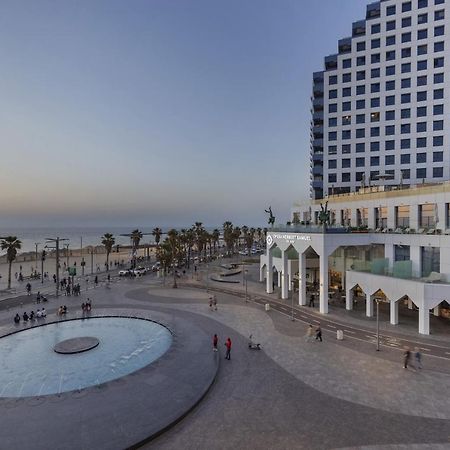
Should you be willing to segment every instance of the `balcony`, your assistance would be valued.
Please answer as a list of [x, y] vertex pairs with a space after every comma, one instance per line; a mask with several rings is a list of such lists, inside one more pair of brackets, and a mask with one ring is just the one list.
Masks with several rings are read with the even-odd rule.
[[314, 138], [312, 142], [312, 146], [315, 147], [319, 147], [323, 148], [323, 138]]
[[323, 137], [323, 126], [321, 125], [317, 125], [319, 126], [315, 126], [312, 128], [313, 136], [314, 139], [322, 139]]
[[358, 21], [353, 23], [352, 26], [352, 36], [360, 36], [365, 35], [366, 29], [366, 24], [365, 20], [361, 20], [363, 21]]
[[313, 189], [323, 189], [323, 180], [313, 180], [311, 183]]
[[324, 103], [324, 102], [323, 98], [315, 98], [312, 103], [314, 112], [323, 111]]
[[324, 76], [322, 71], [318, 72], [314, 72], [313, 75], [313, 83], [323, 83], [324, 81]]
[[367, 5], [366, 12], [366, 19], [371, 19], [380, 17], [381, 12], [380, 3], [381, 2], [377, 2]]
[[326, 70], [332, 70], [337, 69], [338, 55], [334, 54], [336, 55], [332, 55], [326, 56], [324, 61]]
[[313, 177], [314, 176], [318, 176], [318, 175], [322, 176], [323, 174], [323, 166], [321, 165], [315, 165], [312, 170]]
[[323, 123], [323, 112], [314, 112], [312, 116], [314, 125], [322, 125]]
[[313, 94], [315, 98], [323, 97], [324, 89], [324, 84], [322, 83], [314, 83], [313, 86]]
[[312, 156], [312, 160], [314, 163], [318, 163], [322, 162], [323, 164], [323, 152], [319, 152], [317, 153], [313, 153]]
[[339, 54], [343, 54], [351, 52], [351, 45], [352, 39], [350, 38], [345, 38], [338, 41], [338, 48]]

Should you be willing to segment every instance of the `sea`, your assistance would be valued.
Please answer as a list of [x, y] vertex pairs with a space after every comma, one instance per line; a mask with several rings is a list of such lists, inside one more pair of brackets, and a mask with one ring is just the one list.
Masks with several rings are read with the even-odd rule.
[[[79, 249], [82, 243], [82, 247], [101, 245], [102, 236], [106, 233], [110, 233], [114, 235], [116, 244], [121, 245], [130, 245], [130, 237], [121, 235], [129, 234], [137, 228], [144, 234], [140, 244], [154, 244], [154, 237], [150, 232], [159, 225], [154, 226], [140, 227], [39, 227], [34, 228], [18, 227], [0, 227], [0, 237], [15, 236], [22, 241], [22, 247], [19, 253], [34, 252], [36, 249], [36, 244], [38, 244], [38, 251], [41, 251], [43, 247], [47, 242], [49, 238], [53, 238], [68, 239], [61, 242], [61, 247], [65, 244], [69, 244], [69, 248], [74, 249]], [[172, 228], [179, 229], [188, 227], [160, 227], [164, 232]], [[209, 232], [216, 227], [205, 227]]]

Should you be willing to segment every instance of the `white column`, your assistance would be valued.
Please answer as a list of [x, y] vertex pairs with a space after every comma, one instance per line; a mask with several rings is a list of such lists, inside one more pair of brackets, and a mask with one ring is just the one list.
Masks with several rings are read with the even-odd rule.
[[388, 206], [387, 209], [387, 215], [388, 213], [387, 220], [387, 227], [390, 229], [395, 229], [395, 207], [393, 206]]
[[412, 263], [412, 268], [413, 276], [417, 277], [421, 277], [422, 275], [421, 270], [421, 247], [419, 246], [410, 246], [410, 259]]
[[278, 274], [277, 281], [277, 287], [281, 287], [282, 285], [282, 273], [283, 272], [279, 271], [276, 273]]
[[266, 277], [266, 292], [269, 293], [273, 293], [273, 259], [271, 251], [271, 249], [267, 249], [267, 256]]
[[346, 289], [346, 310], [352, 310], [353, 308], [353, 297], [354, 293], [353, 289]]
[[369, 207], [368, 210], [368, 228], [371, 229], [375, 229], [375, 208], [371, 207]]
[[437, 205], [438, 214], [437, 215], [439, 220], [435, 227], [435, 228], [443, 230], [445, 230], [445, 203], [439, 202]]
[[410, 207], [410, 228], [413, 229], [417, 230], [419, 227], [419, 222], [418, 209], [419, 209], [417, 204], [411, 204]]
[[260, 268], [260, 280], [258, 281], [263, 282], [264, 280], [264, 266], [263, 266], [261, 267]]
[[433, 309], [433, 314], [435, 317], [439, 317], [440, 311], [440, 306], [438, 305], [434, 308]]
[[351, 222], [351, 226], [356, 227], [357, 225], [357, 208], [355, 207], [354, 206], [351, 210], [350, 218]]
[[385, 243], [384, 248], [384, 257], [388, 259], [389, 261], [388, 265], [388, 269], [391, 273], [393, 269], [394, 255], [394, 245], [389, 243]]
[[320, 281], [319, 297], [320, 305], [320, 313], [324, 314], [328, 314], [328, 280], [329, 276], [328, 271], [328, 256], [324, 250], [321, 254], [319, 259]]
[[299, 255], [299, 305], [305, 306], [307, 304], [306, 289], [306, 255], [307, 254], [303, 253]]
[[366, 294], [366, 316], [369, 317], [373, 317], [374, 311], [374, 297], [375, 296]]
[[426, 302], [422, 302], [421, 306], [419, 306], [419, 333], [422, 334], [429, 335], [430, 333], [429, 321], [430, 321], [428, 308], [423, 304]]
[[293, 286], [292, 279], [292, 260], [288, 260], [287, 268], [288, 268], [287, 272], [288, 280], [288, 291], [292, 291]]
[[393, 325], [398, 325], [398, 307], [399, 301], [395, 302], [391, 300], [390, 303], [390, 323]]
[[289, 295], [288, 292], [289, 277], [288, 276], [288, 260], [286, 251], [282, 250], [282, 262], [281, 283], [281, 290], [282, 288], [281, 297], [283, 299], [287, 299]]

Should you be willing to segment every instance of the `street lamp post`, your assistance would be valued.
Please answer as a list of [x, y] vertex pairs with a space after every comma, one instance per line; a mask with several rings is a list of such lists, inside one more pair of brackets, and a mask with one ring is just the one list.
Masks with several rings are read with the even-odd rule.
[[295, 321], [294, 312], [294, 284], [292, 280], [291, 283], [291, 320], [294, 321]]
[[55, 247], [53, 247], [56, 251], [56, 297], [60, 296], [59, 295], [59, 259], [60, 255], [59, 254], [60, 246], [60, 242], [62, 241], [66, 241], [69, 239], [62, 239], [58, 237], [54, 238], [47, 238], [47, 242], [51, 242], [55, 243]]
[[209, 290], [209, 263], [207, 263], [206, 267], [207, 267], [206, 284], [206, 291], [208, 294]]
[[247, 280], [248, 282], [247, 274], [248, 276], [248, 270], [246, 269], [244, 270], [245, 280], [245, 302], [248, 302], [248, 285]]
[[42, 251], [41, 258], [41, 284], [45, 283], [44, 282], [44, 262], [46, 257], [46, 253], [45, 248], [47, 248], [47, 246], [46, 245]]
[[65, 249], [66, 253], [66, 267], [68, 271], [69, 265], [69, 245], [71, 244], [64, 244]]
[[376, 308], [377, 312], [376, 317], [377, 338], [377, 340], [376, 351], [380, 351], [380, 347], [379, 328], [379, 307], [380, 299], [377, 298], [375, 299], [376, 303]]
[[94, 272], [93, 267], [94, 261], [93, 263], [94, 259], [94, 250], [92, 247], [90, 251], [91, 257], [91, 274], [92, 276]]
[[35, 243], [35, 270], [37, 273], [38, 269], [38, 246], [41, 244], [39, 243]]

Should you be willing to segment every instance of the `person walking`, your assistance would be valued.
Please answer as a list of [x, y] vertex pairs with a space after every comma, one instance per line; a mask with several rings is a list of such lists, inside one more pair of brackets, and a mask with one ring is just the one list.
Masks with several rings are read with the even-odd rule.
[[310, 297], [309, 303], [309, 307], [313, 307], [314, 309], [314, 302], [315, 298], [314, 294], [311, 294]]
[[232, 343], [230, 338], [228, 337], [224, 345], [226, 346], [226, 352], [225, 359], [230, 360], [231, 358], [231, 351]]
[[316, 329], [316, 333], [315, 340], [320, 340], [318, 341], [322, 342], [322, 331], [320, 325], [320, 323], [319, 323]]
[[29, 283], [27, 283], [26, 287], [27, 295], [30, 296], [31, 294], [31, 284]]
[[98, 285], [98, 276], [95, 276], [94, 282], [95, 286], [93, 287], [97, 287]]
[[407, 369], [410, 362], [411, 354], [410, 350], [407, 346], [403, 354], [403, 365], [404, 369]]
[[218, 351], [218, 347], [217, 349], [218, 343], [218, 338], [217, 334], [214, 334], [213, 341], [213, 351], [216, 352]]
[[312, 324], [309, 324], [306, 331], [305, 340], [307, 342], [311, 342], [311, 341], [313, 337], [314, 332]]
[[213, 297], [212, 303], [215, 311], [217, 311], [217, 299], [215, 295]]
[[213, 301], [211, 296], [209, 299], [209, 308], [211, 312], [213, 309]]
[[415, 354], [416, 368], [418, 369], [422, 369], [422, 355], [419, 348], [417, 347], [415, 347], [414, 352], [415, 350]]

